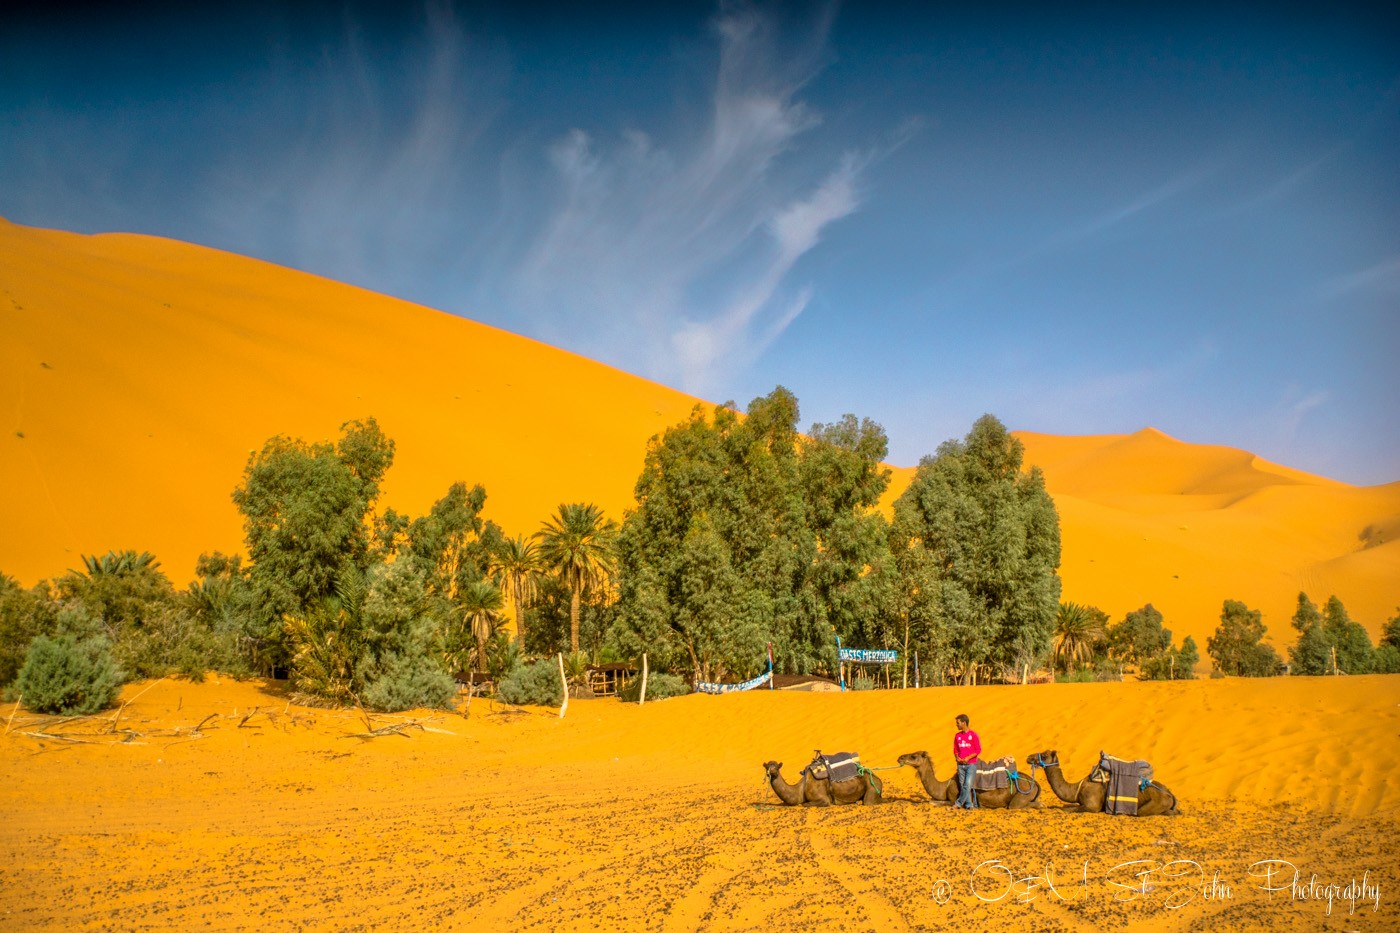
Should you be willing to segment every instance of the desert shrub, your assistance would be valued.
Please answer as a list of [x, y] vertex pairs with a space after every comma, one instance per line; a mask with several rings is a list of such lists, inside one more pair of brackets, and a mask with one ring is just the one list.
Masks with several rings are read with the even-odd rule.
[[378, 711], [393, 712], [417, 708], [449, 708], [457, 690], [457, 683], [432, 659], [423, 655], [391, 655], [382, 662], [378, 676], [368, 683], [362, 694], [363, 705]]
[[[647, 684], [647, 700], [659, 700], [671, 697], [684, 695], [690, 693], [690, 686], [678, 675], [657, 672], [649, 674]], [[619, 700], [635, 702], [640, 698], [641, 676], [637, 675], [627, 681], [618, 693]]]
[[1055, 679], [1055, 683], [1090, 683], [1096, 680], [1095, 670], [1091, 667], [1081, 667], [1072, 671], [1066, 672], [1056, 672]]
[[847, 682], [847, 689], [854, 691], [862, 691], [873, 690], [877, 687], [874, 679], [865, 675], [858, 675]]
[[182, 606], [165, 606], [152, 610], [141, 627], [123, 630], [113, 643], [113, 657], [131, 679], [154, 678], [170, 675], [181, 675], [200, 682], [208, 669], [233, 673], [246, 673], [247, 662], [239, 656], [231, 633], [217, 633]]
[[1121, 664], [1110, 659], [1104, 659], [1097, 662], [1093, 669], [1093, 681], [1098, 682], [1119, 682], [1123, 680], [1123, 668]]
[[557, 662], [550, 660], [540, 660], [530, 665], [520, 667], [506, 676], [498, 688], [498, 694], [504, 702], [521, 705], [560, 706], [562, 699], [562, 687]]
[[81, 715], [97, 712], [111, 705], [119, 691], [123, 678], [112, 658], [109, 641], [99, 636], [79, 640], [67, 635], [52, 637], [40, 635], [33, 639], [14, 686], [14, 691], [23, 698], [24, 705], [35, 712]]
[[1138, 679], [1145, 680], [1187, 680], [1194, 679], [1195, 666], [1199, 661], [1199, 652], [1192, 636], [1187, 636], [1181, 648], [1170, 647], [1161, 654], [1143, 661]]

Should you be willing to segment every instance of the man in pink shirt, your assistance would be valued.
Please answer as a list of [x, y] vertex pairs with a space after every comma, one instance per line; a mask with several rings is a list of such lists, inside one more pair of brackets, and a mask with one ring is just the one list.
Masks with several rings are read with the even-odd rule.
[[977, 769], [978, 756], [981, 750], [978, 734], [970, 730], [970, 720], [966, 714], [960, 714], [955, 721], [957, 731], [953, 744], [959, 784], [959, 795], [955, 806], [970, 809], [977, 806], [973, 785]]

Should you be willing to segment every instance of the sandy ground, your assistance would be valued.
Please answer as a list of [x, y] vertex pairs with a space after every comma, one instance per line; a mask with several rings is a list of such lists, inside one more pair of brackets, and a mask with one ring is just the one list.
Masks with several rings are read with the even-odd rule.
[[[1400, 677], [947, 688], [855, 694], [758, 693], [673, 699], [639, 708], [612, 700], [573, 701], [563, 721], [552, 710], [518, 710], [475, 699], [470, 715], [424, 712], [372, 719], [376, 728], [402, 722], [406, 734], [368, 738], [361, 714], [291, 706], [275, 685], [214, 679], [199, 685], [170, 680], [127, 686], [121, 711], [59, 726], [7, 705], [0, 707], [8, 731], [0, 741], [0, 927], [7, 929], [555, 929], [738, 930], [809, 927], [860, 930], [1031, 928], [1042, 930], [1396, 929], [1400, 924], [1400, 785], [1391, 779], [1400, 763]], [[886, 802], [876, 807], [785, 808], [762, 783], [761, 762], [776, 757], [792, 776], [814, 749], [859, 751], [868, 765], [889, 766], [901, 752], [927, 748], [943, 773], [951, 767], [952, 717], [966, 710], [994, 755], [1057, 748], [1071, 778], [1088, 769], [1099, 749], [1148, 760], [1181, 801], [1181, 816], [1137, 819], [1073, 813], [1052, 800], [1040, 810], [961, 812], [929, 804], [911, 770], [883, 770]], [[33, 735], [42, 727], [80, 742]]]

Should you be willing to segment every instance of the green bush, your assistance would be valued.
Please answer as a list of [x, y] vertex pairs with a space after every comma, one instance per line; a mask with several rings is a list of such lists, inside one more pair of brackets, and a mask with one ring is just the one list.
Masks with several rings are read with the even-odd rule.
[[118, 694], [123, 678], [112, 658], [110, 645], [105, 638], [97, 637], [78, 640], [66, 635], [51, 637], [40, 635], [33, 640], [14, 686], [14, 691], [23, 697], [24, 706], [36, 712], [69, 715], [83, 715], [97, 712], [111, 705]]
[[[684, 695], [690, 692], [690, 688], [681, 676], [660, 672], [649, 674], [647, 684], [647, 700], [659, 700], [671, 697]], [[641, 676], [637, 675], [627, 681], [618, 693], [619, 699], [628, 702], [635, 702], [640, 698]]]
[[1081, 667], [1069, 672], [1056, 672], [1055, 679], [1055, 683], [1090, 683], [1095, 681], [1095, 669], [1088, 667]]
[[1386, 643], [1375, 649], [1373, 656], [1374, 665], [1373, 669], [1375, 673], [1390, 674], [1400, 673], [1400, 650], [1395, 645]]
[[562, 703], [562, 688], [558, 663], [553, 660], [540, 660], [530, 665], [517, 668], [505, 677], [498, 690], [499, 697], [505, 702], [518, 705], [558, 706]]
[[449, 708], [457, 690], [457, 683], [443, 669], [430, 658], [422, 655], [392, 655], [382, 664], [380, 675], [369, 683], [362, 695], [364, 705], [376, 711], [395, 712], [418, 708]]
[[53, 631], [54, 609], [50, 601], [43, 595], [41, 587], [25, 591], [16, 581], [0, 572], [0, 686], [11, 683], [23, 665], [28, 648], [34, 637]]
[[876, 686], [875, 680], [862, 674], [853, 678], [847, 682], [847, 689], [854, 691], [863, 691], [874, 690]]
[[516, 642], [505, 631], [499, 631], [491, 636], [487, 643], [486, 654], [486, 668], [493, 682], [500, 684], [504, 678], [523, 664], [523, 658]]
[[132, 679], [148, 679], [180, 674], [196, 682], [202, 681], [206, 671], [213, 670], [236, 674], [247, 672], [247, 665], [237, 652], [232, 633], [215, 631], [182, 607], [164, 606], [152, 609], [141, 626], [122, 631], [115, 640], [112, 649], [115, 660]]

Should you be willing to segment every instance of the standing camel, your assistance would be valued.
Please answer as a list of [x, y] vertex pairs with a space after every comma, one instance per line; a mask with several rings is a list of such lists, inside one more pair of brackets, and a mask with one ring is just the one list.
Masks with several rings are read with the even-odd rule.
[[782, 762], [770, 761], [763, 765], [769, 784], [783, 803], [789, 806], [801, 805], [826, 806], [837, 804], [863, 803], [867, 806], [879, 803], [883, 785], [876, 776], [867, 772], [851, 779], [835, 782], [825, 779], [812, 778], [804, 771], [798, 783], [790, 785], [781, 775]]
[[[1064, 776], [1055, 750], [1048, 750], [1028, 756], [1027, 762], [1032, 769], [1043, 768], [1053, 793], [1064, 802], [1077, 805], [1078, 812], [1103, 812], [1107, 790], [1107, 783], [1088, 780], [1088, 776], [1076, 782], [1069, 782]], [[1179, 815], [1177, 799], [1170, 790], [1156, 781], [1152, 781], [1144, 788], [1138, 790], [1136, 816], [1169, 815]]]
[[[975, 792], [979, 807], [993, 809], [1021, 809], [1039, 806], [1040, 787], [1033, 778], [1021, 775], [1017, 781], [1012, 781], [1009, 787]], [[951, 804], [957, 800], [959, 789], [957, 777], [946, 780], [937, 779], [931, 758], [925, 750], [903, 754], [897, 760], [899, 765], [913, 767], [933, 802], [940, 804]]]

